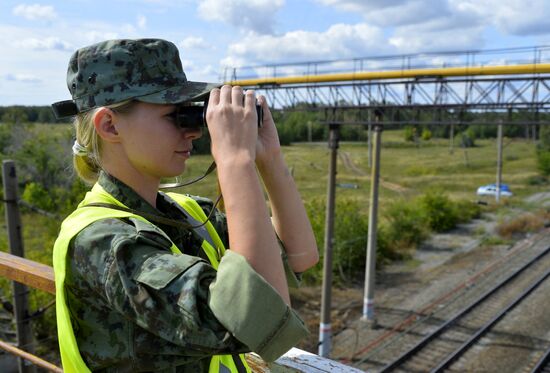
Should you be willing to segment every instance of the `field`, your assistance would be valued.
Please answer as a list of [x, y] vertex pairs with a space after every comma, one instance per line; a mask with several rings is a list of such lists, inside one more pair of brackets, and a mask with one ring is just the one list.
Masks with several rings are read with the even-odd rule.
[[[475, 147], [466, 149], [455, 147], [451, 154], [448, 139], [434, 139], [419, 144], [407, 143], [403, 140], [403, 132], [399, 130], [382, 132], [382, 141], [380, 179], [380, 208], [384, 210], [384, 202], [402, 198], [409, 199], [423, 193], [432, 188], [441, 188], [450, 198], [476, 200], [475, 192], [478, 186], [496, 181], [497, 148], [495, 140], [477, 140]], [[326, 143], [298, 143], [284, 148], [285, 159], [292, 172], [304, 200], [309, 200], [317, 197], [326, 198], [329, 151]], [[340, 144], [337, 168], [337, 198], [352, 198], [367, 211], [368, 209], [371, 173], [368, 163], [368, 147], [366, 143], [355, 143], [345, 142]], [[514, 203], [522, 197], [536, 192], [540, 187], [529, 185], [529, 179], [537, 174], [535, 160], [535, 145], [532, 141], [504, 139], [502, 181], [509, 184], [511, 189], [518, 198], [513, 198], [510, 202]], [[184, 179], [199, 176], [207, 168], [211, 161], [211, 157], [199, 155], [192, 158]], [[213, 197], [217, 192], [210, 182], [207, 181], [186, 187], [185, 191], [192, 194], [201, 194]]]

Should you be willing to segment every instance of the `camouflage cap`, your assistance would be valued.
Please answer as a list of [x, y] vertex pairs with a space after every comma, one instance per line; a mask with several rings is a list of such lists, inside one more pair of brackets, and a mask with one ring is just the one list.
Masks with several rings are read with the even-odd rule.
[[200, 101], [214, 88], [221, 84], [188, 81], [182, 67], [177, 47], [173, 43], [160, 39], [119, 39], [105, 41], [79, 49], [71, 57], [67, 73], [67, 85], [73, 99], [54, 103], [52, 106], [58, 118], [74, 115], [97, 107], [109, 105], [131, 99], [155, 104], [175, 104], [188, 101]]

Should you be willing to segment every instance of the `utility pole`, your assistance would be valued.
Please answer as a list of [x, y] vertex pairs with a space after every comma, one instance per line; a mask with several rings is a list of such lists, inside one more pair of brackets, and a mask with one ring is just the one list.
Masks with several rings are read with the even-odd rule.
[[[24, 257], [24, 250], [22, 236], [22, 227], [18, 205], [18, 191], [17, 178], [15, 164], [14, 160], [4, 160], [2, 169], [4, 197], [6, 205], [5, 214], [7, 225], [10, 253], [20, 257]], [[28, 304], [28, 291], [26, 286], [20, 283], [13, 281], [13, 288], [14, 310], [17, 340], [17, 347], [32, 354], [34, 352], [33, 343], [33, 337], [31, 323], [29, 319]], [[36, 372], [36, 367], [24, 359], [19, 357], [18, 362], [19, 373], [32, 373]]]
[[378, 193], [381, 144], [381, 140], [382, 124], [380, 119], [381, 115], [376, 114], [375, 118], [374, 135], [374, 160], [371, 172], [371, 189], [370, 198], [369, 217], [367, 251], [365, 281], [365, 288], [362, 319], [374, 325], [375, 324], [374, 305], [374, 290], [376, 262], [377, 230]]
[[334, 237], [333, 239], [334, 225], [335, 201], [335, 185], [337, 170], [337, 150], [339, 146], [339, 136], [340, 124], [330, 124], [328, 145], [330, 150], [330, 157], [328, 181], [327, 192], [327, 200], [324, 245], [323, 278], [322, 286], [321, 317], [319, 331], [319, 342], [318, 355], [324, 357], [329, 357], [331, 348], [331, 297], [332, 275], [332, 260]]
[[371, 115], [371, 111], [372, 110], [368, 109], [368, 154], [367, 152], [368, 158], [368, 167], [372, 169], [372, 128]]
[[502, 154], [503, 136], [502, 132], [503, 128], [502, 120], [499, 119], [498, 123], [497, 132], [497, 162], [496, 185], [496, 191], [495, 198], [497, 203], [501, 202], [500, 201], [501, 187], [502, 165]]

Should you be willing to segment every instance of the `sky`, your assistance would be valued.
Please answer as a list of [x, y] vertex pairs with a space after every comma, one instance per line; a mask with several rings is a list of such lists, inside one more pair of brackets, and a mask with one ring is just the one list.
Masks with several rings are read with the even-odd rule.
[[71, 55], [76, 49], [107, 39], [156, 37], [170, 40], [178, 46], [187, 78], [196, 81], [222, 82], [226, 68], [271, 64], [359, 58], [417, 53], [473, 50], [550, 45], [550, 0], [243, 0], [46, 0], [35, 2], [0, 0], [0, 105], [45, 105], [70, 98], [65, 81], [67, 64]]

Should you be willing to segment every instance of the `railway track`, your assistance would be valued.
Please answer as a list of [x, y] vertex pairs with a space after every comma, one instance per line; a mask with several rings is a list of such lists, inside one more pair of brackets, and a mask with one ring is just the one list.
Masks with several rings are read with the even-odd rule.
[[532, 369], [530, 369], [530, 373], [550, 373], [550, 346], [546, 351], [540, 358]]
[[[535, 243], [529, 250], [514, 250], [508, 257], [482, 276], [478, 276], [459, 290], [447, 295], [445, 300], [415, 315], [416, 320], [386, 340], [369, 349], [368, 353], [353, 365], [364, 367], [368, 365], [368, 370], [384, 372], [468, 371], [464, 364], [463, 357], [471, 350], [480, 350], [496, 326], [506, 322], [506, 318], [514, 309], [525, 306], [525, 300], [544, 284], [549, 287], [550, 279], [550, 248], [546, 240], [543, 245]], [[525, 361], [531, 361], [528, 371], [547, 372], [541, 369], [549, 369], [548, 357], [543, 361], [541, 357], [547, 347], [536, 349], [541, 352], [525, 351], [531, 355]], [[543, 338], [538, 344], [545, 342]]]

